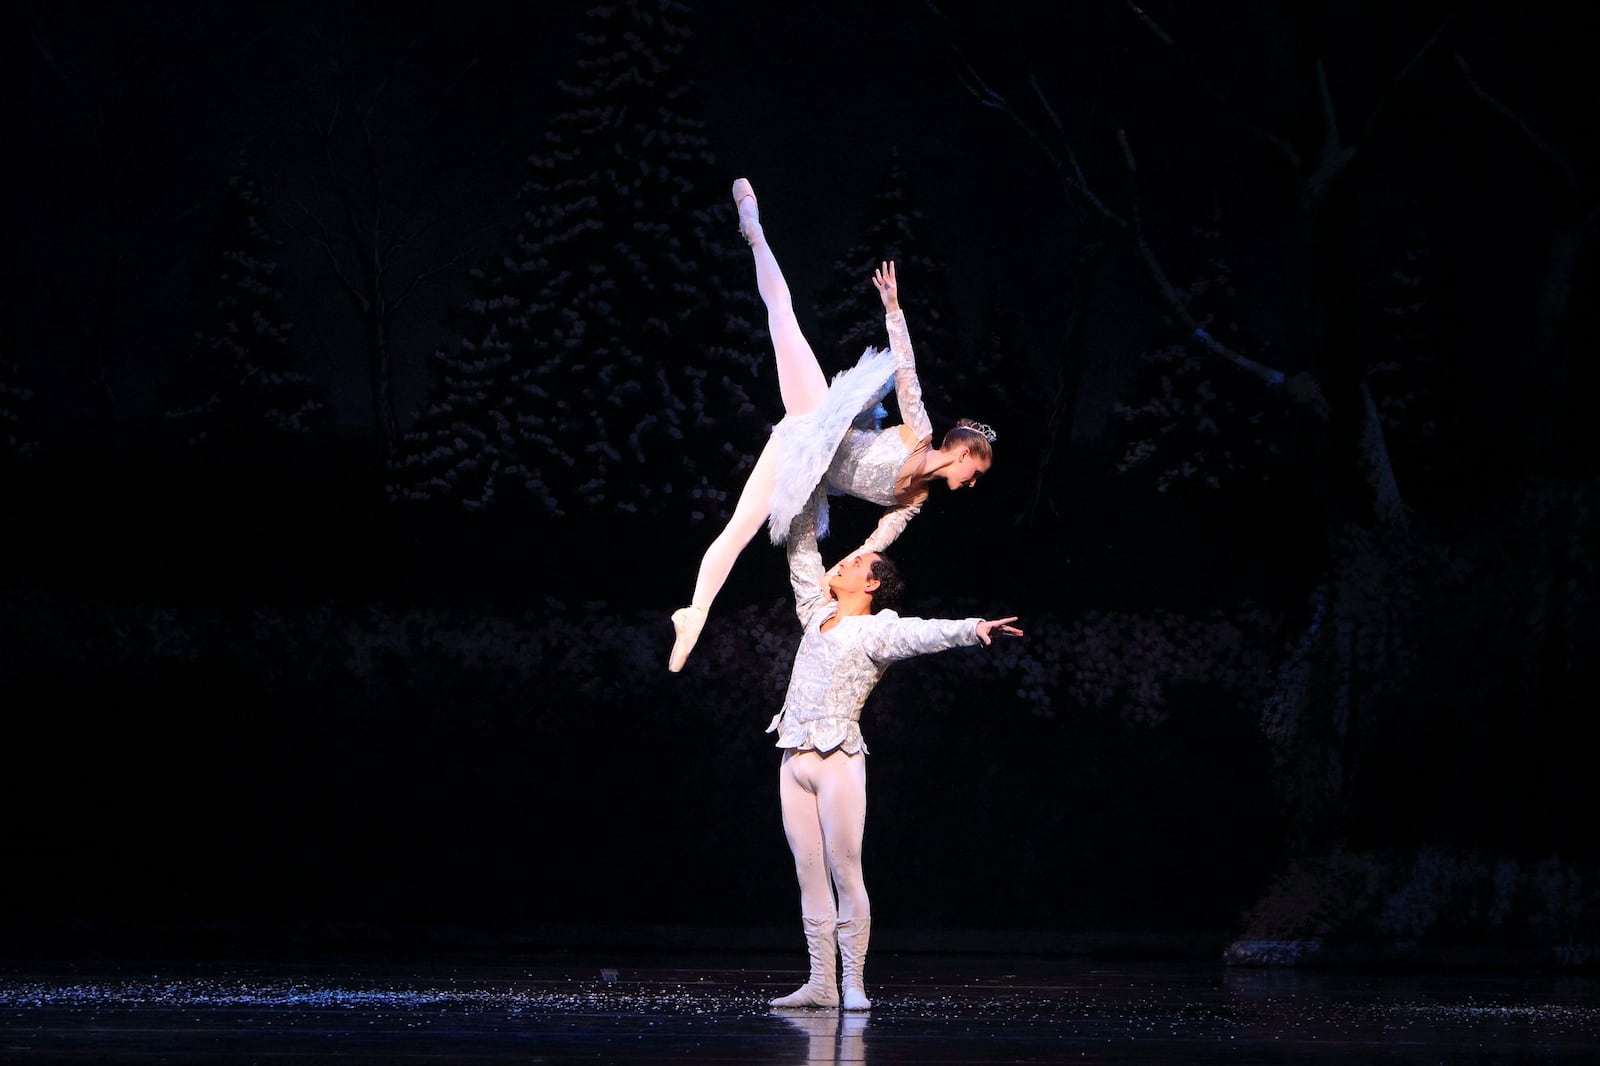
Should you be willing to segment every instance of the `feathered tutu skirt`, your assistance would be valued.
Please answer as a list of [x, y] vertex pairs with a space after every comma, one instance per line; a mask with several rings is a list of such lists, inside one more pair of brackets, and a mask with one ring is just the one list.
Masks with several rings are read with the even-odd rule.
[[[869, 347], [855, 365], [835, 375], [824, 401], [810, 413], [782, 418], [773, 428], [772, 437], [777, 446], [778, 468], [768, 521], [769, 534], [773, 545], [783, 545], [792, 523], [814, 494], [818, 494], [840, 443], [851, 430], [880, 428], [886, 412], [880, 403], [892, 386], [896, 359], [891, 351]], [[826, 494], [824, 490], [818, 505], [817, 538], [827, 536]]]

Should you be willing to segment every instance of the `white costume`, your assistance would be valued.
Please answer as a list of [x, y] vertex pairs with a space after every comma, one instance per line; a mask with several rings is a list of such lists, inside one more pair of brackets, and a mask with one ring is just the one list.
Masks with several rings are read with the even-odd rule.
[[841, 616], [825, 633], [821, 626], [838, 613], [816, 545], [816, 512], [824, 494], [820, 489], [792, 523], [787, 552], [797, 614], [804, 628], [783, 706], [768, 726], [784, 753], [779, 769], [779, 789], [785, 833], [794, 858], [811, 967], [807, 983], [789, 995], [772, 1001], [773, 1006], [834, 1006], [841, 1003], [836, 962], [842, 957], [843, 1006], [854, 1011], [871, 1007], [864, 990], [864, 963], [870, 935], [870, 903], [860, 868], [866, 808], [866, 747], [858, 724], [865, 701], [890, 664], [902, 659], [980, 643], [980, 619], [951, 620], [902, 617], [888, 609], [873, 614]]
[[[856, 365], [827, 381], [799, 324], [788, 285], [760, 227], [753, 190], [740, 178], [733, 188], [742, 233], [751, 246], [758, 288], [765, 307], [785, 416], [774, 428], [750, 471], [730, 517], [702, 557], [690, 603], [671, 615], [676, 636], [667, 668], [680, 671], [739, 553], [766, 521], [773, 544], [783, 543], [796, 516], [822, 485], [826, 492], [856, 496], [889, 508], [859, 552], [882, 552], [918, 513], [929, 492], [921, 471], [932, 442], [932, 428], [924, 408], [904, 316], [898, 309], [886, 314], [891, 350], [868, 348]], [[903, 423], [883, 430], [880, 402], [893, 380]], [[826, 496], [818, 504], [818, 535], [826, 534]]]
[[[883, 552], [900, 534], [928, 497], [927, 482], [912, 483], [932, 442], [933, 428], [924, 406], [903, 310], [885, 314], [890, 351], [868, 348], [856, 365], [835, 377], [821, 406], [803, 414], [787, 416], [774, 427], [772, 435], [779, 449], [777, 474], [768, 517], [769, 536], [773, 544], [782, 544], [796, 515], [807, 504], [818, 484], [825, 482], [829, 494], [851, 496], [889, 508], [858, 552]], [[882, 429], [880, 401], [889, 389], [891, 372], [902, 423]], [[826, 501], [817, 514], [818, 537], [827, 536]]]
[[892, 610], [843, 617], [826, 633], [820, 626], [837, 613], [838, 603], [828, 592], [826, 572], [817, 549], [812, 508], [806, 509], [795, 522], [788, 544], [791, 583], [804, 633], [796, 655], [784, 704], [766, 730], [779, 733], [776, 747], [827, 752], [837, 748], [851, 755], [868, 752], [858, 724], [866, 699], [891, 663], [902, 659], [980, 643], [977, 628], [982, 619], [949, 620], [902, 617]]

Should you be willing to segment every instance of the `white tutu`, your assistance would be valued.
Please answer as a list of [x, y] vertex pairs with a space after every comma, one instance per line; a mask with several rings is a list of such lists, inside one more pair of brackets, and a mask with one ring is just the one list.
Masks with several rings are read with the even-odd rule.
[[[869, 347], [855, 365], [834, 376], [822, 405], [803, 415], [785, 417], [773, 428], [772, 436], [777, 446], [778, 468], [768, 520], [769, 533], [773, 545], [784, 544], [791, 524], [822, 483], [840, 443], [852, 428], [879, 428], [886, 413], [880, 403], [893, 385], [896, 358], [891, 351]], [[817, 537], [825, 537], [827, 530], [826, 493], [818, 506]]]

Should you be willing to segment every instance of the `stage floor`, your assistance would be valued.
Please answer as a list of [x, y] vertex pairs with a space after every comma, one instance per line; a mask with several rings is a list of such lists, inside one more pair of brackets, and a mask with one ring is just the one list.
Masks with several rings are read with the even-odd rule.
[[54, 962], [0, 965], [0, 1062], [267, 1063], [330, 1059], [344, 1063], [893, 1064], [1038, 1063], [1298, 1063], [1343, 1060], [1377, 1063], [1593, 1063], [1600, 1060], [1600, 978], [1555, 972], [1445, 970], [1394, 972], [1239, 969], [1216, 963], [1121, 962], [1051, 957], [874, 953], [867, 966], [871, 1011], [773, 1010], [766, 1002], [801, 983], [802, 949], [785, 955], [585, 952], [500, 957], [491, 953], [255, 960]]

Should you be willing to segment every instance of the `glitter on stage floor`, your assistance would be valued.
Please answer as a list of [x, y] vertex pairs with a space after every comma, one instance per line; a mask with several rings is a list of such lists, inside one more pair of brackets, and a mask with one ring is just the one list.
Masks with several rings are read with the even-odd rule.
[[1399, 1063], [1592, 1063], [1600, 1051], [1600, 977], [1557, 973], [1245, 970], [1220, 964], [1125, 963], [1023, 957], [894, 955], [874, 960], [867, 979], [874, 1004], [870, 1012], [774, 1011], [766, 1002], [800, 980], [795, 957], [621, 958], [568, 954], [538, 958], [320, 959], [313, 963], [113, 963], [0, 968], [0, 1062], [140, 1061], [226, 1063], [326, 1056], [356, 1062], [838, 1063], [1110, 1062], [1279, 1063], [1338, 1060]]

